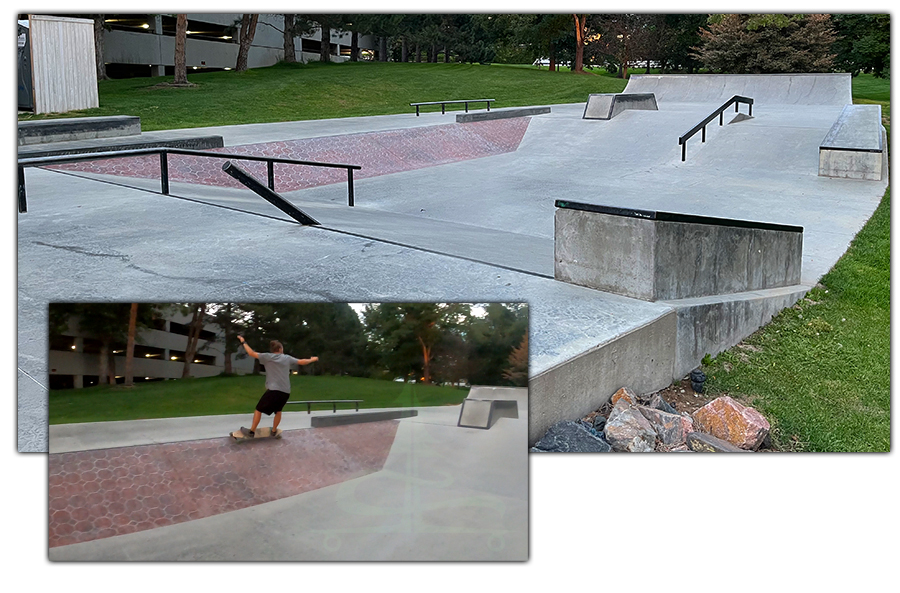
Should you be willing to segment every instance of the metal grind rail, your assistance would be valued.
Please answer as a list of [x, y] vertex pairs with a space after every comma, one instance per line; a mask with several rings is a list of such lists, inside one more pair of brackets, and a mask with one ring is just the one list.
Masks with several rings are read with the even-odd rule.
[[752, 116], [752, 107], [754, 102], [752, 98], [735, 95], [706, 118], [680, 137], [678, 142], [681, 147], [681, 160], [685, 162], [686, 154], [686, 142], [699, 131], [702, 131], [702, 142], [706, 142], [706, 126], [714, 119], [719, 116], [719, 125], [722, 126], [724, 118], [724, 111], [734, 103], [736, 113], [738, 112], [740, 103], [748, 104], [749, 114], [747, 115]]
[[268, 189], [275, 191], [274, 163], [346, 169], [348, 178], [348, 206], [354, 206], [354, 192], [353, 171], [362, 168], [358, 165], [319, 162], [260, 156], [225, 153], [215, 153], [204, 151], [174, 148], [147, 148], [132, 150], [88, 153], [84, 154], [20, 159], [18, 163], [18, 212], [23, 213], [27, 212], [24, 168], [29, 167], [37, 167], [58, 165], [93, 160], [101, 160], [158, 154], [160, 159], [160, 172], [161, 194], [169, 195], [168, 155], [173, 154], [237, 160], [257, 161], [267, 163]]

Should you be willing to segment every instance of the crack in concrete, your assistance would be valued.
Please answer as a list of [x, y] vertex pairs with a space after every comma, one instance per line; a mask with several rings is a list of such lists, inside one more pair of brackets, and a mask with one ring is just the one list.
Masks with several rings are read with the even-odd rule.
[[127, 262], [130, 256], [119, 254], [114, 254], [98, 252], [93, 252], [85, 248], [75, 246], [57, 245], [40, 241], [33, 241], [34, 244], [45, 246], [56, 249], [59, 249], [94, 257], [104, 257], [117, 258]]

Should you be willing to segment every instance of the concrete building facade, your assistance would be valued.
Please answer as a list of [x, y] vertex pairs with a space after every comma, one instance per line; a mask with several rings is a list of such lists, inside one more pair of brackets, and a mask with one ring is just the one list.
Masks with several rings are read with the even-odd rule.
[[[173, 71], [175, 46], [175, 15], [143, 14], [105, 14], [104, 59], [111, 77], [170, 75]], [[188, 71], [225, 70], [235, 68], [239, 45], [237, 41], [241, 13], [189, 13], [186, 58]], [[283, 14], [260, 14], [248, 59], [249, 68], [270, 66], [284, 59], [283, 26]], [[317, 30], [310, 34], [295, 38], [295, 60], [299, 62], [316, 61], [320, 59], [321, 31]], [[332, 51], [330, 60], [338, 62], [350, 60], [351, 33], [333, 31], [331, 35]], [[361, 35], [358, 43], [362, 59], [376, 54], [377, 37]]]
[[[135, 341], [134, 364], [134, 382], [142, 382], [181, 378], [183, 372], [188, 331], [189, 317], [179, 312], [169, 311], [150, 328], [140, 328]], [[77, 320], [71, 319], [67, 330], [59, 336], [51, 336], [48, 355], [50, 388], [57, 389], [90, 387], [98, 384], [100, 363], [100, 340], [91, 334], [79, 331]], [[224, 337], [219, 327], [213, 324], [206, 324], [200, 335], [197, 352], [194, 356], [191, 366], [191, 377], [207, 377], [221, 374], [225, 367]], [[124, 382], [125, 355], [125, 342], [112, 344], [117, 382]], [[253, 359], [246, 357], [237, 358], [231, 352], [233, 373], [247, 374], [253, 371]]]

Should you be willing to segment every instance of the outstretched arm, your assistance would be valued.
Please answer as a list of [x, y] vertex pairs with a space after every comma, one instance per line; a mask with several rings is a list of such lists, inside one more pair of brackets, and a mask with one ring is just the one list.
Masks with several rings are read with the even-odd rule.
[[313, 356], [313, 357], [306, 359], [298, 359], [296, 363], [300, 366], [304, 366], [314, 362], [317, 362], [319, 360], [317, 356]]
[[243, 346], [248, 355], [254, 358], [258, 359], [259, 355], [248, 345], [242, 336], [238, 335], [237, 337]]

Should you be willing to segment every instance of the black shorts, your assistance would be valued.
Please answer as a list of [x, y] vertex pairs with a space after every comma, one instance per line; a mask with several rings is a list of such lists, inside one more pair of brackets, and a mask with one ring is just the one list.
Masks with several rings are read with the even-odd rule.
[[256, 407], [256, 410], [267, 415], [282, 411], [290, 396], [289, 393], [287, 393], [275, 390], [267, 390], [260, 399]]

